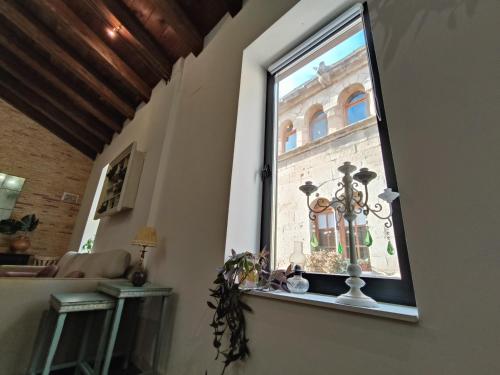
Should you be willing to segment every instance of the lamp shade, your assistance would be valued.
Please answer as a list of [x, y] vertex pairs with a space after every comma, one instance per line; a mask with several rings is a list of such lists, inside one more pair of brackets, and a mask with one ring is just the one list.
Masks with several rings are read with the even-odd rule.
[[144, 246], [151, 247], [156, 247], [157, 243], [157, 236], [155, 228], [151, 227], [143, 227], [141, 228], [140, 228], [131, 244], [134, 245]]

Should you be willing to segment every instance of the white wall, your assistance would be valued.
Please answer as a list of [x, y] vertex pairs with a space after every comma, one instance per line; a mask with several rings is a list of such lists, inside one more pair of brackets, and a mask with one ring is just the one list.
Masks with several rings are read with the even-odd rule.
[[[400, 191], [408, 245], [421, 321], [415, 325], [252, 297], [248, 299], [255, 312], [249, 316], [248, 333], [252, 355], [247, 363], [228, 372], [242, 374], [319, 374], [342, 373], [359, 374], [369, 371], [373, 374], [500, 374], [500, 363], [495, 358], [500, 348], [500, 300], [495, 289], [500, 254], [496, 240], [497, 224], [495, 195], [500, 179], [495, 162], [500, 159], [498, 117], [500, 52], [497, 38], [499, 3], [494, 0], [431, 0], [395, 1], [371, 0], [370, 4], [383, 91]], [[162, 245], [150, 257], [151, 280], [173, 287], [177, 293], [170, 351], [163, 354], [162, 365], [171, 375], [217, 374], [221, 367], [213, 359], [211, 330], [208, 326], [212, 314], [205, 304], [211, 283], [223, 258], [242, 54], [242, 50], [296, 2], [291, 0], [250, 0], [238, 16], [225, 22], [199, 57], [186, 59], [179, 91], [177, 113], [168, 123], [168, 138], [162, 139], [160, 171], [150, 165], [142, 182], [133, 220], [108, 226], [105, 234], [99, 233], [101, 244], [125, 246], [136, 226], [147, 220], [154, 177], [158, 173], [155, 214], [148, 219], [158, 227]], [[160, 88], [153, 95], [152, 103], [159, 106], [153, 117], [159, 127], [150, 135], [145, 127], [137, 134], [157, 152], [162, 118], [171, 98], [167, 88]], [[247, 228], [244, 212], [240, 212], [243, 232]], [[129, 140], [112, 146], [118, 153]]]

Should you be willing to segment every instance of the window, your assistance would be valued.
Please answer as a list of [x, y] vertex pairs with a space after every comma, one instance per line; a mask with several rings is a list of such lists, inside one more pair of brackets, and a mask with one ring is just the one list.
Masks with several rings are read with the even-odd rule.
[[[346, 270], [349, 260], [349, 232], [347, 222], [340, 212], [328, 209], [310, 217], [305, 197], [297, 188], [312, 179], [319, 188], [314, 203], [321, 207], [333, 197], [342, 176], [336, 169], [347, 160], [359, 168], [366, 167], [377, 173], [377, 177], [367, 186], [372, 205], [378, 203], [377, 196], [388, 186], [397, 191], [397, 186], [372, 39], [366, 5], [363, 12], [353, 12], [333, 22], [272, 65], [269, 69], [265, 163], [271, 166], [274, 173], [264, 179], [261, 244], [271, 249], [273, 268], [286, 268], [295, 249], [301, 248], [305, 257], [306, 278], [310, 279], [310, 292], [338, 295], [347, 291]], [[366, 216], [359, 212], [354, 223], [353, 234], [358, 261], [363, 271], [362, 277], [367, 283], [363, 292], [379, 301], [415, 306], [415, 302], [399, 201], [392, 203], [392, 228], [386, 228], [383, 221], [370, 214]], [[312, 102], [335, 103], [347, 87], [361, 76], [371, 77], [368, 82], [363, 81], [363, 90], [357, 89], [349, 95], [338, 111], [334, 109], [330, 119], [332, 128], [342, 128], [347, 120], [349, 125], [369, 118], [362, 128], [354, 127], [351, 131], [332, 133], [324, 142], [315, 143], [285, 159], [278, 157], [276, 124], [280, 124], [286, 117], [307, 118], [306, 110]], [[312, 141], [328, 135], [327, 115], [323, 109], [314, 113], [309, 122], [310, 137]], [[368, 117], [369, 101], [376, 99], [377, 116]], [[287, 138], [283, 149], [297, 145]], [[317, 74], [317, 66], [322, 66], [322, 77]], [[373, 91], [373, 95], [367, 96], [366, 91]]]
[[366, 93], [362, 92], [357, 92], [350, 96], [346, 103], [345, 108], [347, 122], [347, 126], [363, 120], [368, 117], [367, 98]]
[[106, 173], [109, 167], [109, 164], [106, 164], [101, 171], [101, 172], [94, 196], [85, 227], [82, 235], [81, 242], [79, 250], [81, 252], [91, 252], [94, 244], [100, 223], [100, 219], [94, 219], [98, 204], [101, 193], [103, 188], [106, 177]]
[[310, 125], [310, 133], [311, 141], [317, 140], [327, 135], [328, 133], [328, 124], [327, 115], [323, 111], [319, 111], [313, 115]]
[[0, 220], [9, 219], [14, 208], [16, 204], [18, 198], [21, 193], [25, 180], [24, 178], [14, 176], [3, 173], [0, 172]]
[[283, 151], [281, 152], [287, 152], [296, 148], [297, 146], [297, 133], [295, 128], [294, 130], [293, 124], [289, 121], [284, 125], [283, 144]]

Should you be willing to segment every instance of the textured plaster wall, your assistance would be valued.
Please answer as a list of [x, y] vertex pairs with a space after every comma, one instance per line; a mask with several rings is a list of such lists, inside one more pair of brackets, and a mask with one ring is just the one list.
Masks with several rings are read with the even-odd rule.
[[[80, 201], [75, 204], [62, 202], [61, 198], [64, 192], [76, 194], [82, 199], [92, 166], [93, 161], [5, 102], [0, 100], [0, 172], [26, 178], [23, 188], [11, 216], [18, 219], [25, 215], [34, 213], [40, 218], [40, 223], [37, 229], [30, 235], [32, 244], [31, 252], [49, 255], [61, 255], [71, 249], [70, 242], [72, 232], [80, 206]], [[8, 240], [6, 236], [0, 235], [0, 251], [8, 251]]]

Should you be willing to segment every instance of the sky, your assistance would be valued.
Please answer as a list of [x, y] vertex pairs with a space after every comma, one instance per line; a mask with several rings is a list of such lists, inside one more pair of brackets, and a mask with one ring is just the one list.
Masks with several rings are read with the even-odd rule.
[[358, 32], [317, 58], [310, 62], [306, 65], [286, 78], [279, 82], [279, 97], [280, 99], [287, 94], [292, 91], [297, 87], [303, 84], [312, 78], [316, 76], [316, 72], [313, 68], [319, 66], [320, 62], [324, 61], [326, 65], [331, 65], [343, 59], [349, 55], [355, 50], [363, 46], [366, 44], [363, 30]]

